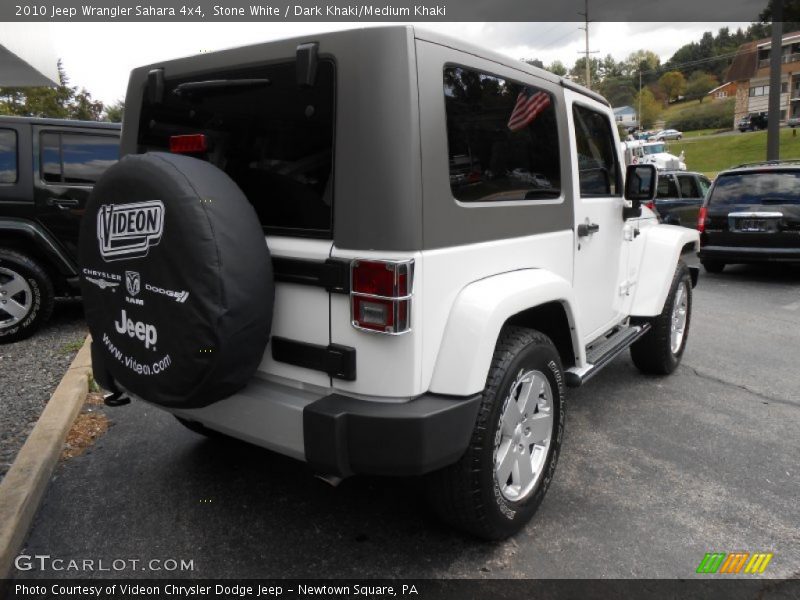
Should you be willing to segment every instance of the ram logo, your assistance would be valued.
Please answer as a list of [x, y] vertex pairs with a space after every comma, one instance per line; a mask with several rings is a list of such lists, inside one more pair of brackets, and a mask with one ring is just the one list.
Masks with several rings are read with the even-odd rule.
[[139, 272], [129, 271], [125, 271], [126, 284], [126, 288], [130, 296], [136, 296], [139, 292], [141, 288], [141, 281]]
[[159, 199], [122, 205], [100, 205], [97, 222], [97, 234], [101, 256], [107, 262], [128, 258], [140, 258], [147, 255], [150, 247], [159, 244], [163, 233], [164, 219], [164, 205]]

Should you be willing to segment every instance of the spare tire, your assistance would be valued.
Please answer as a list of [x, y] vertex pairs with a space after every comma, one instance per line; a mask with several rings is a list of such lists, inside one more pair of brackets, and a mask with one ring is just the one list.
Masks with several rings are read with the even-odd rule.
[[118, 388], [165, 407], [186, 408], [205, 406], [233, 394], [247, 383], [262, 359], [269, 337], [275, 293], [270, 255], [256, 213], [240, 189], [223, 171], [204, 161], [174, 154], [149, 153], [126, 156], [102, 175], [90, 195], [81, 227], [79, 254], [82, 293], [86, 317], [93, 340], [93, 354], [96, 377], [102, 384], [112, 378]]

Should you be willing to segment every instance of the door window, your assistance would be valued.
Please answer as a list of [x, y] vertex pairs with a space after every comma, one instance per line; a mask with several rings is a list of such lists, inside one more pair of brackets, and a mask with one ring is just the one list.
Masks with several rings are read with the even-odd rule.
[[620, 193], [619, 171], [617, 161], [617, 156], [614, 139], [608, 117], [603, 114], [576, 104], [573, 108], [573, 114], [575, 125], [575, 137], [578, 159], [580, 190], [581, 196], [614, 196]]
[[9, 129], [0, 129], [0, 184], [11, 184], [16, 183], [18, 175], [17, 164], [17, 135], [16, 131]]
[[54, 133], [50, 132], [41, 134], [41, 163], [42, 177], [46, 182], [85, 185], [94, 184], [103, 172], [118, 160], [119, 140], [116, 136], [64, 133]]

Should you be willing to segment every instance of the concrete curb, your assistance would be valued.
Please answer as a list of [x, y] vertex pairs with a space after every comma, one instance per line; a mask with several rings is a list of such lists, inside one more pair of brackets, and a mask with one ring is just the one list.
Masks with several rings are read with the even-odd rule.
[[88, 337], [54, 392], [29, 436], [0, 485], [0, 580], [7, 579], [12, 572], [14, 560], [25, 539], [60, 455], [67, 435], [86, 398], [91, 370], [90, 338]]

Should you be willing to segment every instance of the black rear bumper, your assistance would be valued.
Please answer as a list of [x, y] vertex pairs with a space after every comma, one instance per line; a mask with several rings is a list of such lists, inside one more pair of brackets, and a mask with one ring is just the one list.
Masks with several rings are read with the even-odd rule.
[[332, 394], [306, 406], [303, 413], [304, 448], [307, 463], [319, 472], [343, 477], [356, 474], [393, 475], [422, 475], [456, 462], [465, 452], [473, 431], [482, 394], [465, 397], [456, 397], [427, 394], [408, 402], [398, 403], [367, 401], [336, 394]]
[[698, 254], [700, 260], [710, 260], [728, 263], [748, 263], [771, 262], [800, 262], [800, 246], [785, 248], [717, 246], [703, 246]]

